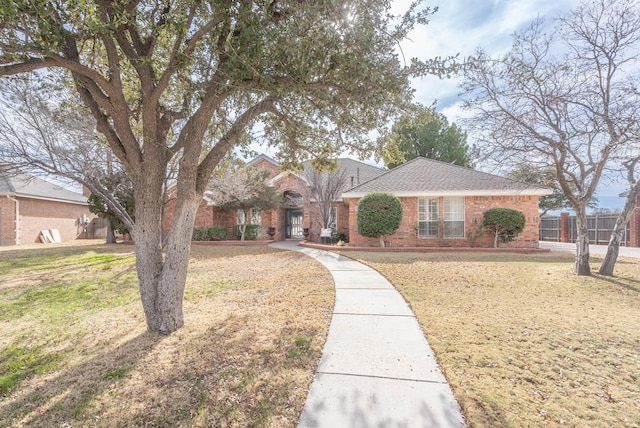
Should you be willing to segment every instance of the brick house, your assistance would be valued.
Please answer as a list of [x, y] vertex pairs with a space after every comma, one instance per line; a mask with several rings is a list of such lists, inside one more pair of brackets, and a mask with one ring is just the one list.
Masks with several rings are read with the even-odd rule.
[[[469, 239], [485, 211], [494, 207], [512, 208], [524, 213], [527, 221], [524, 232], [509, 246], [518, 247], [537, 247], [539, 222], [538, 197], [552, 193], [548, 189], [461, 167], [423, 158], [417, 158], [388, 171], [350, 159], [338, 159], [339, 172], [345, 176], [341, 196], [332, 203], [332, 227], [337, 233], [344, 234], [352, 246], [379, 246], [379, 240], [364, 237], [357, 233], [357, 207], [359, 199], [371, 192], [387, 192], [399, 197], [403, 206], [403, 221], [398, 231], [387, 239], [391, 246], [410, 247], [432, 247], [493, 246], [493, 237], [483, 236], [473, 240]], [[251, 223], [259, 223], [265, 232], [270, 228], [275, 228], [274, 239], [307, 239], [314, 242], [320, 242], [321, 227], [318, 203], [312, 197], [310, 180], [311, 164], [306, 162], [301, 173], [281, 172], [277, 162], [264, 154], [246, 164], [250, 167], [261, 168], [268, 172], [269, 184], [275, 186], [285, 199], [284, 207], [266, 212], [254, 212]], [[236, 222], [235, 214], [219, 210], [203, 200], [196, 216], [196, 227], [225, 226], [229, 234]], [[172, 204], [169, 200], [166, 217], [169, 224], [172, 216]]]
[[357, 207], [359, 199], [369, 193], [384, 192], [393, 194], [401, 200], [403, 207], [403, 220], [397, 232], [387, 239], [392, 246], [407, 247], [459, 247], [470, 246], [493, 247], [493, 238], [486, 234], [474, 240], [470, 239], [478, 223], [482, 221], [484, 211], [496, 207], [515, 209], [524, 213], [526, 220], [525, 230], [508, 247], [538, 247], [539, 221], [538, 202], [540, 197], [552, 193], [549, 189], [458, 166], [424, 158], [416, 158], [391, 170], [367, 182], [346, 191], [342, 196], [344, 202], [349, 208], [350, 244], [356, 246], [379, 246], [379, 240], [365, 237], [357, 234]]
[[81, 194], [73, 192], [41, 179], [24, 174], [12, 176], [0, 176], [0, 245], [16, 245], [40, 242], [40, 232], [43, 230], [58, 229], [63, 242], [83, 237], [86, 232], [85, 218], [88, 222], [95, 217], [88, 211], [87, 198]]

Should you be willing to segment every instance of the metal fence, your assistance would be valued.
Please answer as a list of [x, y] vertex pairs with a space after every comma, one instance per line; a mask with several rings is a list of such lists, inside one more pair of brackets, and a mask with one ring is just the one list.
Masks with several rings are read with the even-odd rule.
[[[592, 216], [587, 216], [587, 223], [589, 239], [590, 243], [606, 245], [609, 241], [614, 226], [617, 219], [617, 215], [596, 215]], [[551, 241], [560, 242], [561, 236], [561, 217], [550, 217], [546, 216], [541, 218], [539, 234], [541, 241]], [[570, 216], [569, 221], [568, 240], [572, 243], [576, 241], [577, 233], [576, 220], [576, 216]], [[629, 226], [627, 226], [620, 245], [629, 246]]]

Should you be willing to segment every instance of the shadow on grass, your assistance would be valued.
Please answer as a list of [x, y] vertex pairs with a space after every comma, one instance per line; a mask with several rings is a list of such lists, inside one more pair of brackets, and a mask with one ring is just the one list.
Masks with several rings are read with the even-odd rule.
[[602, 280], [612, 284], [633, 292], [640, 293], [640, 280], [638, 280], [626, 277], [615, 277], [600, 275], [596, 276]]
[[[168, 337], [150, 333], [140, 335], [82, 364], [59, 370], [58, 374], [11, 402], [7, 400], [0, 404], [0, 426], [11, 426], [18, 423], [37, 427], [62, 426], [157, 426], [169, 427], [195, 424], [205, 426], [264, 426], [276, 415], [287, 426], [294, 426], [304, 401], [308, 384], [299, 384], [299, 369], [313, 373], [320, 353], [309, 349], [316, 331], [303, 331], [288, 327], [280, 329], [267, 343], [263, 343], [259, 326], [251, 315], [233, 315], [213, 324], [204, 332], [196, 336]], [[153, 357], [139, 362], [152, 352]]]
[[[153, 333], [144, 333], [132, 339], [109, 351], [94, 357], [82, 364], [59, 370], [58, 374], [21, 396], [15, 401], [4, 400], [0, 407], [0, 426], [11, 426], [19, 421], [29, 426], [51, 426], [55, 421], [59, 421], [61, 413], [70, 418], [74, 418], [80, 415], [85, 407], [99, 394], [110, 386], [110, 382], [105, 382], [109, 377], [121, 372], [125, 368], [131, 368], [142, 358], [148, 354], [163, 337]], [[30, 417], [24, 416], [33, 411], [36, 416]], [[47, 408], [43, 412], [37, 411], [38, 407]]]

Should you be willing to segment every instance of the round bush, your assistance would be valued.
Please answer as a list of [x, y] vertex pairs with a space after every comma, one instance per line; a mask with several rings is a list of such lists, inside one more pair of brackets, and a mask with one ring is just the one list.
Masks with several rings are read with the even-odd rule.
[[358, 204], [358, 213], [357, 217], [358, 233], [367, 237], [378, 238], [384, 235], [391, 235], [399, 228], [402, 218], [402, 205], [400, 201], [396, 196], [386, 193], [372, 193], [363, 197]]
[[495, 236], [494, 246], [497, 246], [498, 238], [501, 242], [506, 243], [512, 241], [523, 231], [526, 219], [523, 213], [516, 210], [505, 208], [493, 208], [486, 211], [484, 214], [483, 228], [484, 227], [494, 232]]

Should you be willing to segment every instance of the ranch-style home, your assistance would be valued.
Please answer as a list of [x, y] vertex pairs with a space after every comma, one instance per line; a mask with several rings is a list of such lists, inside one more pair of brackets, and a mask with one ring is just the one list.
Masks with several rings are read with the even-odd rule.
[[[494, 239], [490, 236], [477, 236], [478, 226], [485, 210], [495, 207], [511, 208], [523, 212], [526, 218], [525, 230], [508, 247], [534, 248], [538, 246], [539, 221], [538, 204], [539, 197], [552, 193], [549, 189], [462, 167], [424, 158], [417, 158], [390, 170], [386, 170], [351, 159], [338, 159], [338, 174], [344, 174], [343, 189], [332, 203], [331, 227], [338, 236], [345, 236], [351, 246], [380, 246], [379, 240], [360, 236], [357, 231], [357, 212], [359, 200], [368, 193], [383, 192], [394, 194], [402, 201], [403, 219], [397, 233], [384, 238], [391, 247], [492, 247]], [[275, 240], [304, 239], [315, 242], [321, 241], [321, 224], [318, 203], [312, 196], [310, 179], [311, 163], [305, 163], [303, 172], [297, 173], [280, 171], [278, 162], [262, 154], [246, 165], [251, 168], [260, 168], [267, 171], [269, 183], [283, 195], [283, 207], [265, 212], [253, 211], [251, 223], [260, 225], [265, 238], [270, 228]], [[201, 204], [196, 217], [196, 227], [226, 226], [228, 233], [227, 238], [232, 239], [231, 232], [237, 221], [235, 213], [226, 212], [210, 205], [205, 197]], [[166, 214], [167, 225], [171, 221], [173, 206], [169, 199]]]
[[86, 237], [88, 224], [95, 216], [88, 211], [87, 196], [70, 191], [47, 181], [25, 174], [6, 176], [0, 176], [0, 245], [15, 245], [41, 242], [42, 231], [56, 230], [62, 241], [66, 241]]

